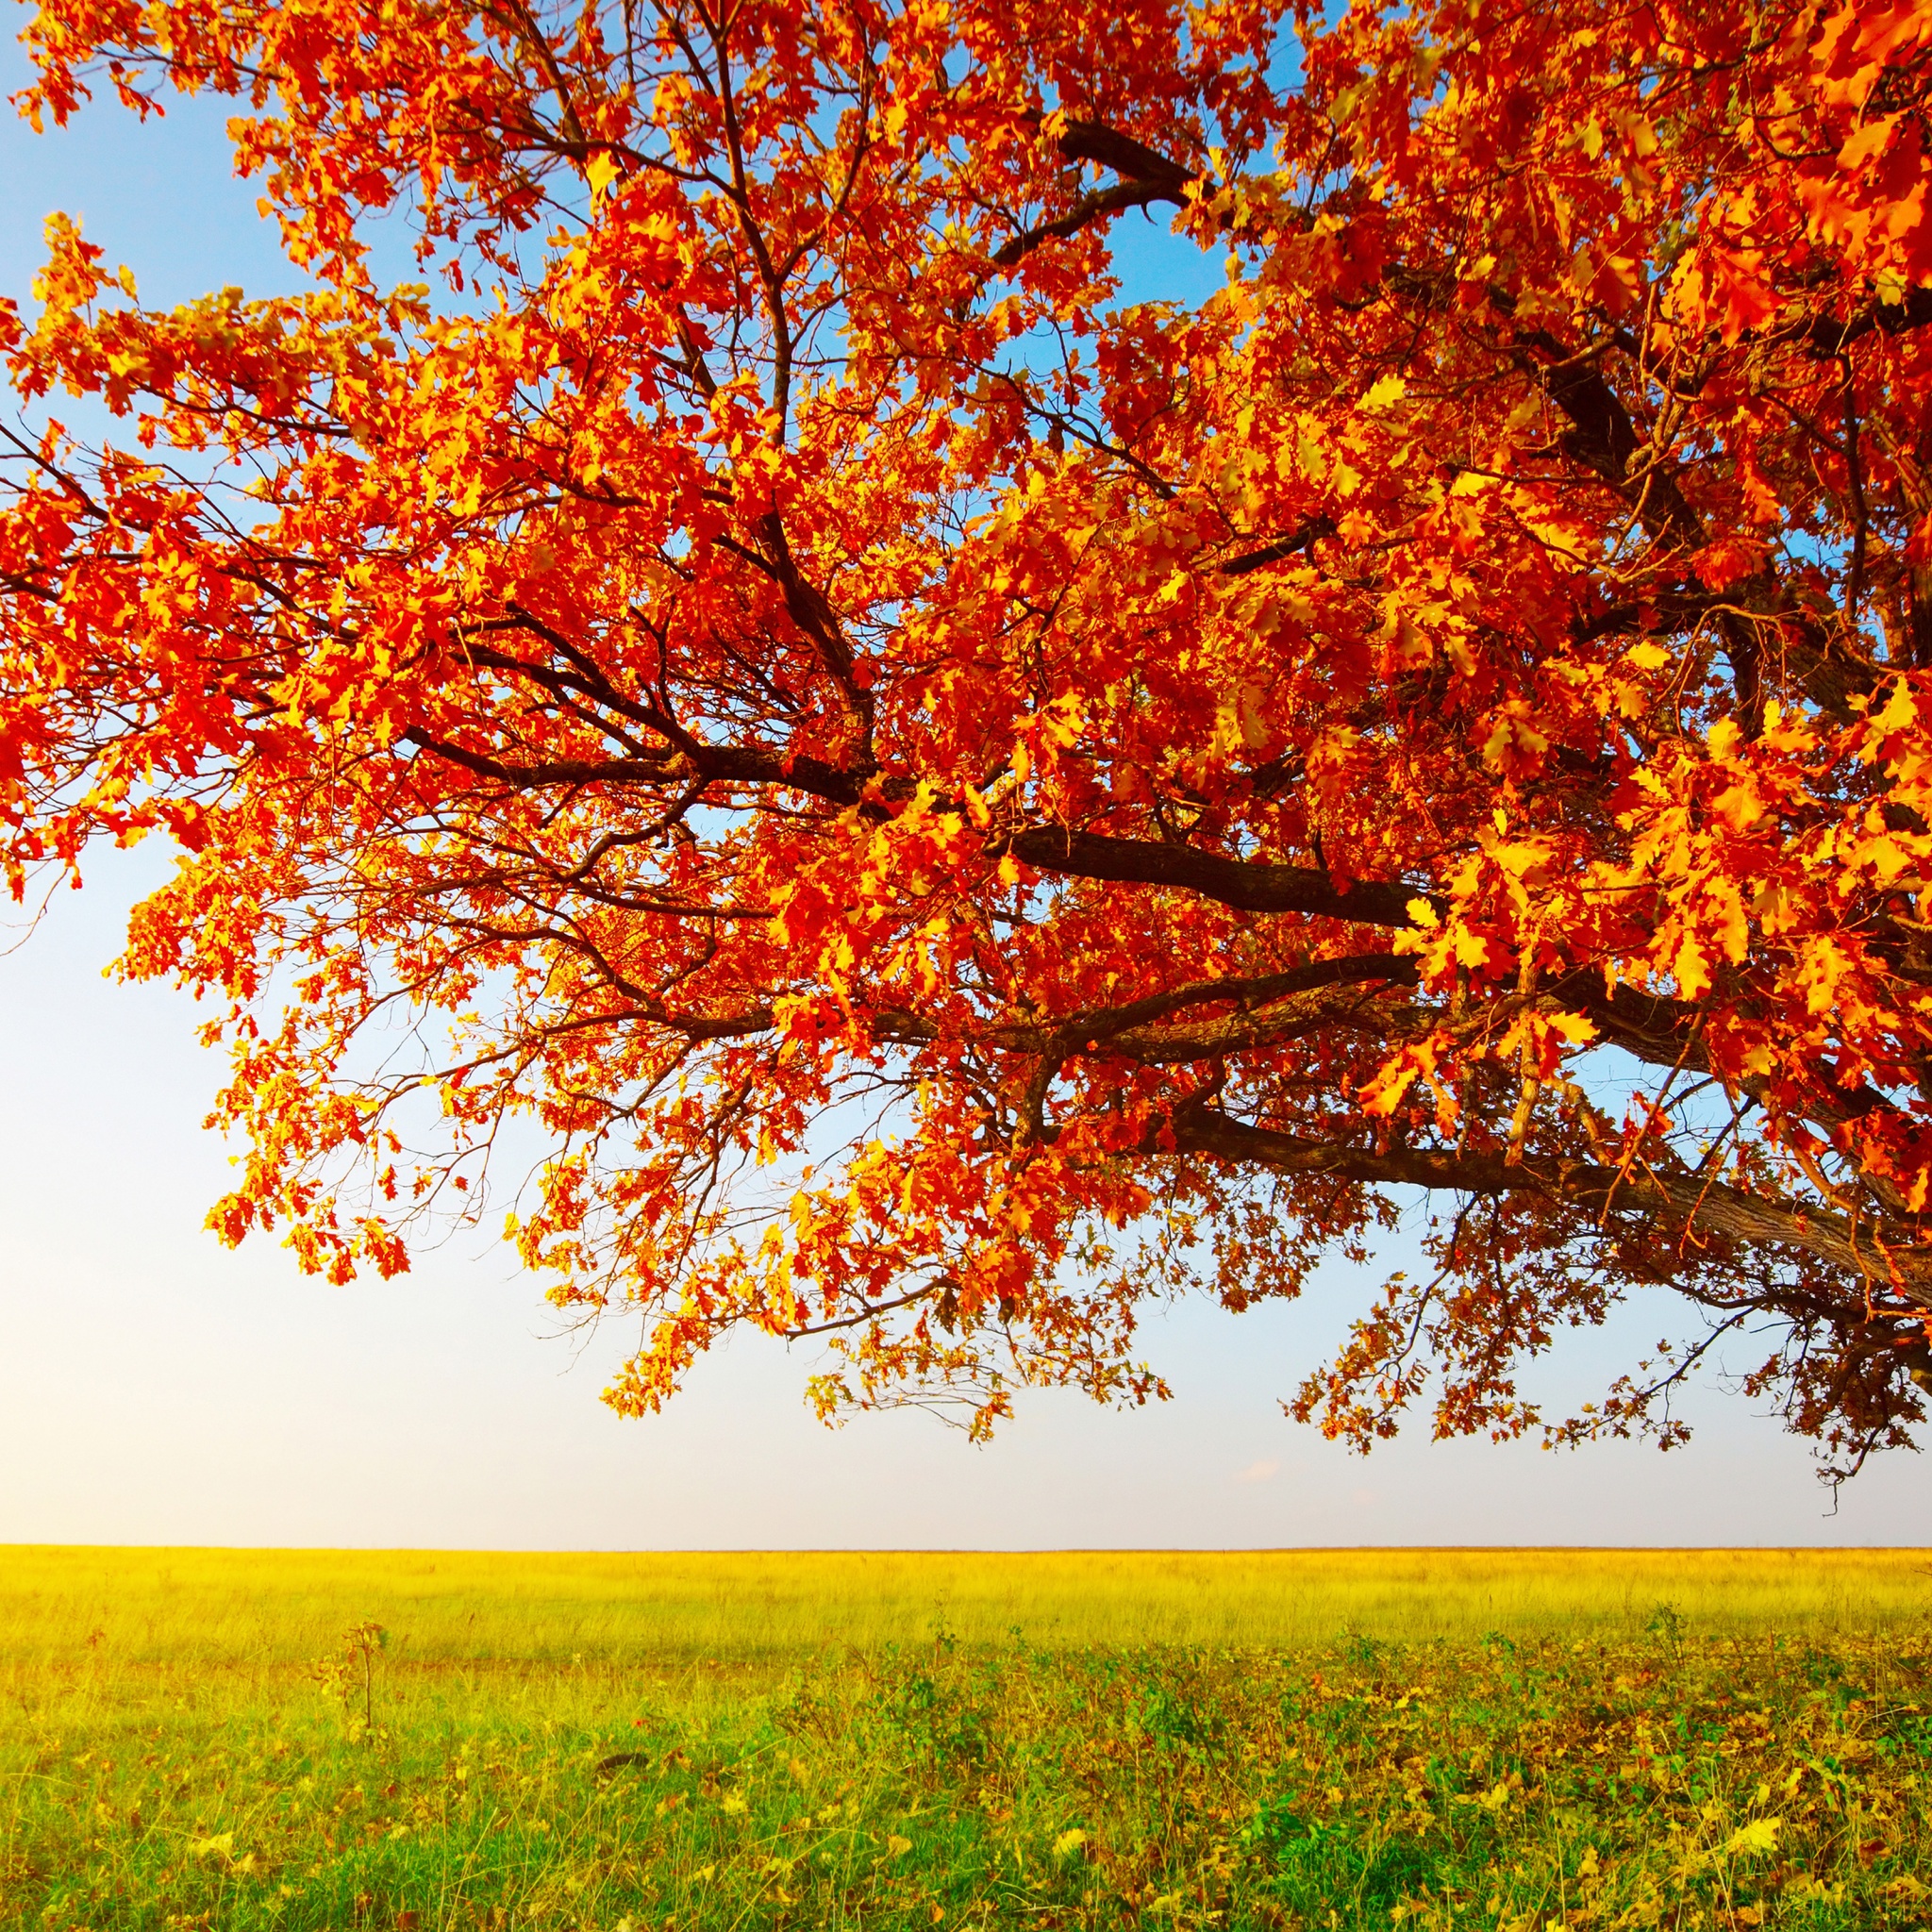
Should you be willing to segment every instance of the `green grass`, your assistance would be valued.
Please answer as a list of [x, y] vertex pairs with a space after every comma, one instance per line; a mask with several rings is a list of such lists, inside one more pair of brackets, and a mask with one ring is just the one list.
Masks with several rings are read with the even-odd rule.
[[[1932, 1920], [1925, 1801], [1932, 1770], [1932, 1585], [1925, 1553], [1322, 1553], [1256, 1557], [508, 1557], [467, 1555], [11, 1550], [0, 1557], [0, 1927], [505, 1928], [1111, 1926], [1505, 1927], [1908, 1927]], [[342, 1632], [369, 1620], [389, 1631], [366, 1667]]]

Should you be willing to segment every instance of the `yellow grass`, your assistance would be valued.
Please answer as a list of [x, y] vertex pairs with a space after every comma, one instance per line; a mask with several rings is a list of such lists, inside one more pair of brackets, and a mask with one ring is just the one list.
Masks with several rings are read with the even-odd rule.
[[1573, 1635], [1640, 1628], [1668, 1604], [1688, 1629], [1873, 1632], [1923, 1624], [1932, 1609], [1932, 1553], [1924, 1550], [1345, 1550], [1227, 1553], [545, 1555], [498, 1553], [103, 1548], [0, 1545], [0, 1656], [21, 1662], [97, 1649], [120, 1662], [304, 1661], [333, 1646], [347, 1623], [383, 1623], [412, 1657], [632, 1663], [791, 1657], [822, 1649], [922, 1640], [942, 1625], [966, 1643], [1004, 1639], [1016, 1627], [1033, 1646], [1191, 1644], [1280, 1647], [1328, 1641], [1345, 1630], [1403, 1642], [1487, 1633]]

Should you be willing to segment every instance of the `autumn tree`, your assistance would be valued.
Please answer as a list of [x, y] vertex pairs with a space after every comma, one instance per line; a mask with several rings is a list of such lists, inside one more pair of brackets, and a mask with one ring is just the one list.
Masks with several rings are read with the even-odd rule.
[[[135, 913], [125, 970], [192, 987], [233, 1061], [215, 1118], [250, 1150], [219, 1234], [281, 1225], [308, 1270], [396, 1272], [425, 1221], [479, 1211], [492, 1148], [522, 1116], [553, 1151], [510, 1199], [515, 1241], [566, 1309], [628, 1312], [643, 1337], [608, 1399], [646, 1410], [729, 1328], [824, 1339], [820, 1408], [955, 1397], [983, 1430], [1034, 1382], [1138, 1402], [1162, 1390], [1135, 1350], [1136, 1309], [1183, 1288], [1246, 1308], [1415, 1216], [1429, 1267], [1368, 1293], [1348, 1341], [1290, 1407], [1362, 1444], [1424, 1400], [1440, 1433], [1676, 1434], [1672, 1388], [1719, 1357], [1841, 1470], [1911, 1437], [1932, 1357], [1932, 223], [1926, 206], [1932, 8], [1871, 0], [1421, 0], [1414, 6], [784, 0], [43, 0], [25, 31], [37, 126], [108, 91], [144, 117], [183, 92], [225, 97], [236, 160], [277, 222], [300, 293], [154, 309], [60, 217], [32, 294], [0, 308], [16, 414], [0, 519], [0, 799], [16, 896], [78, 873], [91, 841], [165, 834], [179, 868]], [[1517, 1383], [1524, 1360], [1635, 1296], [1678, 1339], [1574, 1417], [1546, 1417]]]

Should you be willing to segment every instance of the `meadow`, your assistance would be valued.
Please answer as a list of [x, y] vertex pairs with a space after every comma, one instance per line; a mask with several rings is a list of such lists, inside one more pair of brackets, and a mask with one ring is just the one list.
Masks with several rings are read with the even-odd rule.
[[1932, 1553], [1471, 1551], [1046, 1555], [590, 1556], [0, 1548], [0, 1928], [648, 1928], [1088, 1926], [1616, 1928], [1904, 1927], [1932, 1924], [1926, 1781], [1932, 1774]]

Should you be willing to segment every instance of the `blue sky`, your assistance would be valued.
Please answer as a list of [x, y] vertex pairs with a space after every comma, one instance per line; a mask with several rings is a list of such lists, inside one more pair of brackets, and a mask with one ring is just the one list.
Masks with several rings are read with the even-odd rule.
[[[1932, 1541], [1932, 1502], [1915, 1457], [1894, 1457], [1847, 1491], [1835, 1516], [1799, 1445], [1714, 1387], [1690, 1395], [1698, 1440], [1670, 1456], [1624, 1444], [1556, 1457], [1530, 1445], [1430, 1444], [1421, 1430], [1362, 1461], [1285, 1421], [1277, 1406], [1374, 1284], [1337, 1269], [1305, 1306], [1236, 1317], [1192, 1306], [1150, 1320], [1146, 1349], [1178, 1391], [1160, 1410], [1113, 1415], [1071, 1396], [1034, 1395], [998, 1441], [980, 1449], [922, 1412], [861, 1419], [827, 1433], [803, 1408], [805, 1360], [766, 1342], [738, 1342], [710, 1361], [666, 1417], [621, 1423], [596, 1398], [623, 1341], [614, 1329], [583, 1341], [554, 1334], [536, 1285], [487, 1239], [461, 1237], [399, 1281], [337, 1290], [305, 1279], [272, 1241], [226, 1253], [200, 1226], [207, 1206], [227, 1184], [227, 1149], [199, 1127], [222, 1069], [192, 1043], [193, 1005], [167, 988], [123, 988], [105, 980], [131, 901], [167, 864], [162, 852], [103, 853], [0, 973], [0, 1541], [558, 1548], [1227, 1546], [1379, 1543], [1922, 1543]], [[110, 104], [43, 138], [7, 117], [0, 129], [0, 291], [25, 300], [47, 212], [63, 208], [159, 303], [232, 283], [261, 293], [293, 285], [248, 186], [231, 179], [219, 104], [201, 102], [142, 127]], [[1581, 1397], [1670, 1323], [1642, 1310], [1562, 1352], [1538, 1382], [1555, 1408]], [[0, 47], [0, 86], [19, 86], [25, 62]]]

